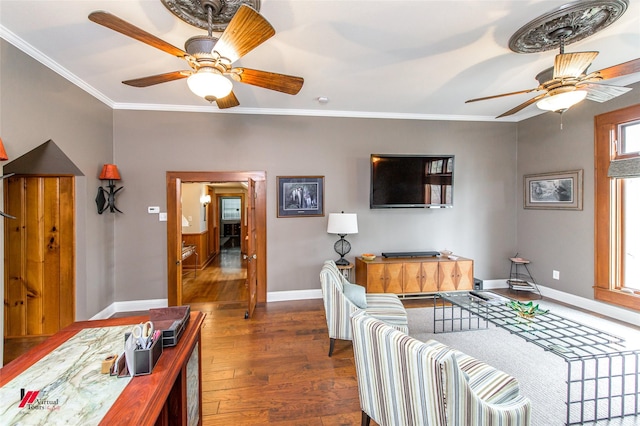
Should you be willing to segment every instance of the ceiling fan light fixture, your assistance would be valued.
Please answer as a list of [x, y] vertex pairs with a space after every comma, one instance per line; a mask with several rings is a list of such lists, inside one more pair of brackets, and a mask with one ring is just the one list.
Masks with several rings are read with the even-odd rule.
[[230, 94], [233, 88], [233, 85], [231, 81], [219, 73], [212, 69], [210, 70], [200, 69], [198, 72], [193, 74], [187, 78], [187, 83], [190, 90], [198, 96], [211, 101], [224, 98]]
[[587, 95], [587, 91], [581, 90], [575, 90], [573, 91], [561, 93], [543, 98], [535, 104], [536, 106], [542, 110], [558, 112], [562, 112], [585, 99]]

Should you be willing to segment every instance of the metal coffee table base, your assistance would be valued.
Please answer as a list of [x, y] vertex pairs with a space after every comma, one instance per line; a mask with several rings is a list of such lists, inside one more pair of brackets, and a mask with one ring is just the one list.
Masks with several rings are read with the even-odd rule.
[[[623, 417], [640, 415], [640, 350], [624, 350], [624, 339], [551, 313], [546, 314], [529, 321], [523, 321], [504, 302], [511, 300], [489, 292], [452, 292], [437, 294], [434, 300], [434, 333], [443, 333], [485, 329], [492, 323], [564, 359], [567, 365], [566, 425], [586, 424]], [[487, 298], [476, 297], [474, 293]]]

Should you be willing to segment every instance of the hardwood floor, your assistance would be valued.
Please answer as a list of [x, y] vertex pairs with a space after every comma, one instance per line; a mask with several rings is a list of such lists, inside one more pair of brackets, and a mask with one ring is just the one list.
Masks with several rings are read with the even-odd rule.
[[242, 259], [239, 247], [224, 248], [203, 270], [195, 271], [191, 270], [183, 272], [183, 287], [182, 300], [184, 304], [207, 302], [230, 303], [242, 301], [248, 302], [248, 290], [246, 286], [246, 268]]
[[327, 356], [329, 342], [322, 300], [307, 300], [271, 303], [258, 307], [251, 321], [240, 318], [246, 306], [238, 304], [235, 308], [212, 309], [206, 304], [194, 304], [191, 309], [199, 309], [207, 314], [202, 332], [203, 408], [203, 425], [254, 425], [272, 423], [287, 425], [354, 425], [360, 422], [360, 410], [351, 342], [338, 341], [332, 358]]
[[[327, 356], [329, 343], [322, 299], [267, 303], [257, 308], [253, 318], [247, 321], [243, 318], [246, 302], [223, 302], [191, 303], [191, 309], [204, 312], [206, 316], [202, 330], [202, 360], [203, 425], [262, 425], [267, 424], [316, 426], [359, 425], [361, 416], [351, 342], [337, 340], [332, 358]], [[432, 299], [412, 299], [403, 301], [407, 308], [432, 306]], [[519, 292], [513, 293], [506, 289], [499, 293], [525, 300], [530, 299], [536, 295]]]
[[50, 336], [21, 337], [4, 339], [3, 363], [6, 364], [26, 352], [33, 347], [46, 340]]
[[[327, 355], [329, 345], [323, 302], [319, 299], [271, 303], [257, 308], [253, 320], [238, 319], [246, 307], [242, 304], [215, 306], [211, 304], [192, 304], [192, 308], [207, 313], [202, 331], [203, 425], [259, 425], [268, 424], [291, 425], [359, 425], [361, 416], [351, 342], [338, 340], [331, 359]], [[432, 299], [406, 299], [402, 301], [408, 309], [433, 305]], [[506, 295], [524, 300], [537, 297], [529, 293], [510, 294], [507, 288]]]
[[[183, 278], [183, 304], [189, 304], [207, 302], [214, 308], [224, 309], [224, 305], [229, 304], [232, 310], [238, 302], [243, 308], [239, 318], [243, 318], [247, 308], [248, 298], [248, 291], [246, 285], [246, 269], [243, 264], [239, 248], [229, 243], [229, 247], [223, 248], [220, 252], [208, 266], [194, 274], [193, 270], [185, 271]], [[18, 338], [4, 339], [3, 363], [5, 364], [11, 361], [46, 339], [49, 336], [35, 336]], [[144, 312], [124, 312], [115, 314], [114, 317], [141, 315], [148, 313]]]

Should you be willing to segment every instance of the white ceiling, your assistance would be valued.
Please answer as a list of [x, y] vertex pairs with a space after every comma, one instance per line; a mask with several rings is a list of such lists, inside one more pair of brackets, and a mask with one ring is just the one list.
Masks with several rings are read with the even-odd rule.
[[[234, 65], [304, 77], [305, 83], [298, 95], [293, 96], [234, 82], [234, 91], [241, 104], [223, 113], [250, 113], [424, 119], [489, 120], [528, 99], [533, 94], [524, 94], [469, 104], [464, 103], [468, 99], [533, 88], [538, 84], [534, 77], [542, 70], [552, 66], [556, 51], [528, 54], [513, 53], [508, 47], [509, 38], [520, 28], [532, 20], [565, 4], [570, 0], [477, 0], [412, 1], [392, 0], [262, 0], [260, 13], [276, 28], [276, 35], [238, 61]], [[106, 10], [180, 48], [189, 37], [207, 32], [184, 23], [168, 11], [159, 0], [64, 0], [58, 1], [0, 0], [0, 36], [116, 109], [145, 109], [222, 112], [189, 92], [185, 79], [145, 88], [124, 86], [120, 81], [189, 68], [186, 62], [89, 21], [87, 15], [94, 10]], [[593, 50], [600, 52], [589, 70], [594, 71], [640, 57], [640, 0], [631, 0], [626, 13], [612, 25], [590, 37], [566, 47], [567, 52]], [[517, 121], [542, 113], [533, 105], [502, 121]], [[606, 82], [610, 84], [626, 85], [640, 80], [640, 72]], [[317, 97], [328, 97], [329, 103], [320, 104]]]

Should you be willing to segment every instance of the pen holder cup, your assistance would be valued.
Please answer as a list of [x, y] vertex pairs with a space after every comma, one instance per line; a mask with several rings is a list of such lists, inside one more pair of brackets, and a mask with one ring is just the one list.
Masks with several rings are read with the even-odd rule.
[[[134, 352], [134, 364], [135, 372], [134, 376], [151, 374], [154, 367], [161, 355], [163, 351], [162, 339], [156, 339], [149, 349], [136, 349]], [[128, 336], [129, 333], [125, 333], [125, 341]]]

